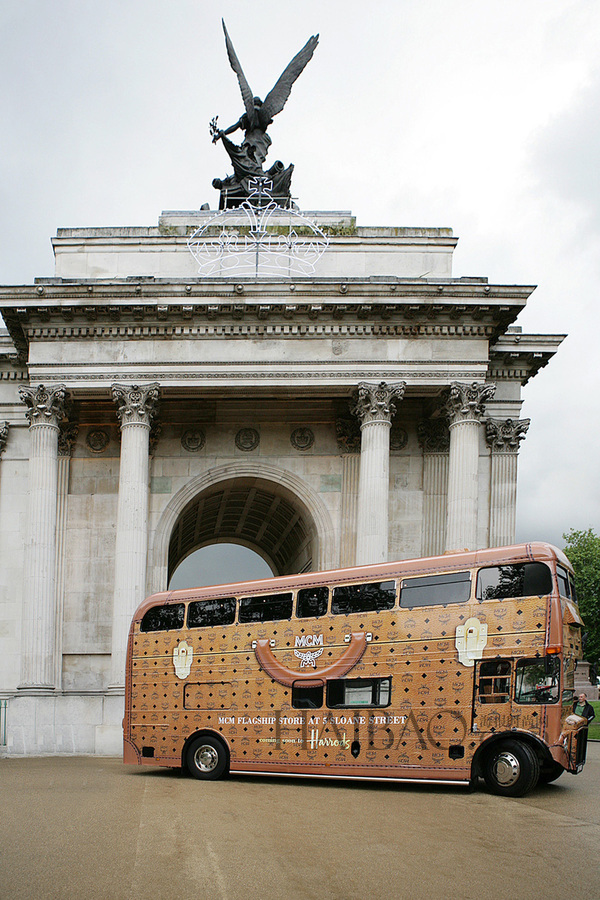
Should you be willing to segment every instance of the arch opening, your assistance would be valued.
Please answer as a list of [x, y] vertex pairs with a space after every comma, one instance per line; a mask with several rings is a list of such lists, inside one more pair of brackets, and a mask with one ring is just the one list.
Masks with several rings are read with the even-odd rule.
[[[308, 509], [294, 493], [282, 485], [268, 480], [255, 477], [240, 476], [230, 478], [207, 487], [190, 500], [178, 516], [171, 533], [168, 550], [168, 579], [169, 583], [180, 563], [200, 548], [226, 543], [248, 548], [261, 557], [275, 575], [286, 575], [310, 570], [317, 550], [318, 532], [313, 518]], [[220, 581], [240, 580], [232, 573]]]
[[185, 588], [200, 587], [228, 582], [247, 581], [271, 577], [275, 574], [268, 562], [254, 550], [238, 543], [220, 542], [210, 544], [195, 550], [179, 562], [171, 576], [169, 583], [169, 590]]

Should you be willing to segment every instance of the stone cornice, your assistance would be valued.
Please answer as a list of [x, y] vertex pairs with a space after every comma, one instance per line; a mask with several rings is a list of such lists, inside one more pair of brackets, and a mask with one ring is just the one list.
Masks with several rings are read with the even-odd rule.
[[524, 385], [544, 367], [555, 354], [566, 335], [524, 334], [516, 330], [509, 329], [507, 333], [500, 336], [490, 350], [490, 361], [488, 373], [489, 380], [515, 380]]
[[261, 335], [268, 326], [284, 337], [298, 327], [303, 335], [321, 337], [324, 333], [339, 334], [406, 336], [419, 335], [477, 337], [492, 341], [502, 334], [523, 308], [533, 287], [489, 286], [482, 281], [404, 282], [397, 280], [278, 282], [175, 281], [159, 282], [145, 279], [119, 282], [67, 282], [52, 280], [32, 286], [0, 287], [0, 307], [20, 361], [26, 360], [29, 341], [113, 337], [142, 339], [147, 336], [248, 336], [248, 328]]
[[256, 336], [267, 336], [279, 339], [310, 338], [329, 339], [376, 336], [398, 338], [433, 337], [490, 339], [494, 333], [494, 327], [480, 324], [388, 323], [357, 322], [351, 323], [324, 322], [314, 324], [306, 322], [276, 323], [262, 322], [188, 324], [189, 316], [180, 320], [178, 324], [159, 322], [153, 324], [144, 320], [114, 324], [67, 324], [37, 325], [21, 322], [22, 332], [28, 342], [35, 340], [95, 339], [113, 340], [154, 338], [173, 339], [197, 339], [250, 338]]
[[463, 304], [489, 309], [506, 304], [522, 307], [535, 288], [531, 286], [489, 285], [486, 279], [469, 278], [407, 279], [381, 276], [364, 279], [315, 278], [290, 280], [272, 279], [202, 279], [186, 278], [160, 279], [149, 276], [122, 279], [84, 279], [68, 280], [60, 278], [39, 279], [34, 285], [0, 286], [0, 308], [19, 306], [68, 306], [67, 301], [73, 301], [74, 309], [90, 305], [139, 303], [150, 305], [163, 302], [172, 304], [209, 301], [249, 303], [253, 302], [297, 303], [299, 297], [317, 297], [326, 302], [342, 302], [350, 304], [365, 298], [381, 303], [413, 302], [417, 304], [434, 301], [442, 305]]

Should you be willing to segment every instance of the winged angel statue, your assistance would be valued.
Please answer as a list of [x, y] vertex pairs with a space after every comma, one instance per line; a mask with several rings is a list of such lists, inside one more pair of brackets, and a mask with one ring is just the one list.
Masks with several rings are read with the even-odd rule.
[[[263, 168], [271, 141], [267, 129], [273, 119], [283, 108], [291, 92], [292, 86], [311, 58], [318, 43], [318, 35], [312, 36], [288, 65], [264, 100], [254, 96], [244, 74], [226, 27], [222, 19], [228, 57], [232, 68], [237, 76], [245, 108], [245, 112], [237, 122], [224, 130], [218, 128], [216, 116], [209, 125], [214, 142], [221, 140], [232, 162], [235, 175], [222, 179], [213, 179], [213, 186], [221, 191], [220, 209], [237, 207], [254, 192], [250, 184], [254, 179], [267, 179], [273, 184], [269, 194], [283, 207], [291, 205], [290, 188], [293, 165], [286, 167], [278, 160], [265, 172]], [[244, 130], [244, 138], [239, 147], [227, 137], [239, 129]]]

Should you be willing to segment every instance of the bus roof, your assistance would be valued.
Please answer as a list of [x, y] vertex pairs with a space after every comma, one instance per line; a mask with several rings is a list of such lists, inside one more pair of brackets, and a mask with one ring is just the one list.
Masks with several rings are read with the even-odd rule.
[[230, 583], [160, 592], [145, 598], [134, 613], [133, 621], [140, 619], [147, 609], [159, 603], [172, 603], [232, 596], [257, 595], [262, 593], [283, 592], [314, 585], [350, 582], [357, 579], [381, 580], [491, 565], [508, 565], [526, 561], [557, 562], [572, 572], [571, 565], [563, 552], [550, 544], [542, 542], [530, 542], [503, 547], [489, 548], [473, 551], [454, 552], [434, 557], [412, 559], [329, 570], [274, 577], [252, 581]]

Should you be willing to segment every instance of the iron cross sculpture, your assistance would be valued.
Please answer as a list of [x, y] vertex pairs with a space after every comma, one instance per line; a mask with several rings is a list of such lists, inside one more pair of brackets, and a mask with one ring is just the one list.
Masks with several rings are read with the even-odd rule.
[[[250, 182], [256, 185], [256, 178], [265, 186], [269, 203], [273, 198], [279, 206], [287, 207], [291, 205], [290, 189], [293, 165], [286, 167], [278, 160], [265, 172], [263, 167], [271, 140], [266, 130], [274, 118], [283, 108], [291, 92], [292, 86], [311, 58], [318, 43], [318, 35], [311, 36], [299, 53], [293, 58], [263, 101], [252, 93], [223, 20], [222, 21], [228, 56], [232, 68], [237, 76], [245, 108], [245, 112], [236, 123], [223, 130], [219, 129], [216, 116], [209, 124], [213, 142], [221, 140], [232, 162], [235, 175], [222, 179], [215, 178], [211, 184], [220, 191], [220, 209], [236, 208], [254, 192]], [[227, 137], [239, 129], [244, 130], [244, 138], [239, 147]]]

